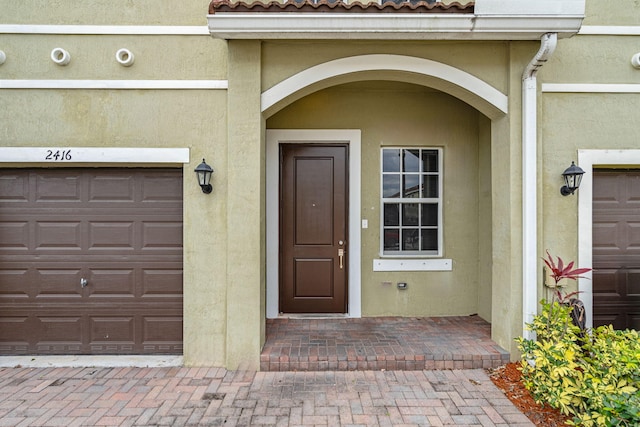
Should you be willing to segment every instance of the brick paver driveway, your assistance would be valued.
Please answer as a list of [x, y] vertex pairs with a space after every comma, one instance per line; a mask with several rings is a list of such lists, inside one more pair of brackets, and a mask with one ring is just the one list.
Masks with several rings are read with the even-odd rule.
[[533, 426], [493, 384], [483, 370], [427, 371], [269, 372], [228, 371], [216, 368], [166, 368], [0, 368], [0, 426], [11, 426], [281, 426]]

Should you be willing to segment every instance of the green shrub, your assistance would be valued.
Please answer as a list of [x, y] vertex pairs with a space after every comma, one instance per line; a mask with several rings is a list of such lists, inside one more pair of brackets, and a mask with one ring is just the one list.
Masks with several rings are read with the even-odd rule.
[[577, 409], [584, 406], [578, 394], [582, 373], [579, 369], [578, 358], [582, 350], [578, 344], [579, 336], [579, 329], [570, 321], [570, 314], [571, 308], [557, 302], [549, 303], [542, 301], [542, 313], [534, 318], [534, 322], [527, 327], [536, 333], [537, 340], [518, 339], [519, 348], [522, 353], [522, 361], [521, 366], [524, 384], [531, 393], [537, 403], [543, 403], [559, 409], [566, 415], [575, 414]]
[[573, 417], [572, 425], [589, 427], [596, 426], [640, 426], [640, 339], [636, 331], [616, 331], [610, 326], [596, 328], [582, 341], [579, 335], [580, 331], [571, 321], [570, 314], [571, 308], [557, 302], [550, 303], [542, 301], [542, 311], [528, 327], [537, 334], [537, 340], [517, 339], [522, 355], [522, 365], [523, 382], [538, 403], [545, 403]]
[[576, 414], [576, 425], [593, 426], [640, 426], [640, 340], [636, 330], [616, 331], [610, 326], [602, 326], [593, 330], [592, 338], [585, 345], [581, 396], [588, 403], [587, 412], [580, 414]]

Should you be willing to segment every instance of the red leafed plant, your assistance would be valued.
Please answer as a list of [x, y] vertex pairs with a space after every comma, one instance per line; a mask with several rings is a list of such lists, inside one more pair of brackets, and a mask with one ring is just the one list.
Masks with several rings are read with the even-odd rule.
[[591, 268], [578, 268], [574, 269], [574, 262], [572, 261], [565, 265], [562, 259], [558, 255], [557, 263], [547, 250], [547, 259], [543, 258], [544, 262], [551, 271], [551, 275], [555, 281], [555, 285], [554, 287], [559, 301], [563, 302], [575, 295], [579, 293], [579, 291], [572, 292], [563, 296], [559, 289], [563, 287], [558, 283], [563, 279], [577, 280], [579, 278], [583, 278], [582, 274], [589, 272]]

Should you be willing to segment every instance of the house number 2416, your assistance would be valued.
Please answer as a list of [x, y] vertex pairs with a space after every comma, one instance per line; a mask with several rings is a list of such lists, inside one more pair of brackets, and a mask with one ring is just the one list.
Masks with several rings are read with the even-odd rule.
[[67, 161], [72, 160], [72, 157], [71, 150], [46, 150], [46, 153], [45, 160], [54, 161]]

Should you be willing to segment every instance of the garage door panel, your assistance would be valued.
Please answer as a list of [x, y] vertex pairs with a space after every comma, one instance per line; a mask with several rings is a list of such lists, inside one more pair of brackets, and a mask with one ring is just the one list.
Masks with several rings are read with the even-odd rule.
[[178, 222], [146, 222], [142, 224], [142, 250], [158, 250], [167, 249], [174, 250], [182, 247], [182, 224]]
[[626, 202], [636, 208], [640, 208], [640, 176], [636, 174], [634, 175], [629, 175], [622, 179], [623, 184], [627, 194]]
[[132, 349], [135, 344], [135, 335], [134, 337], [135, 324], [134, 315], [129, 316], [115, 316], [91, 317], [90, 322], [90, 344], [94, 349], [97, 346], [122, 345], [130, 347]]
[[628, 250], [633, 251], [640, 252], [640, 222], [634, 221], [626, 221], [626, 230], [625, 230], [627, 237], [628, 244], [627, 247]]
[[61, 249], [78, 251], [82, 249], [81, 234], [81, 222], [77, 221], [58, 222], [40, 221], [35, 224], [35, 234], [36, 250], [46, 250], [48, 251]]
[[46, 172], [40, 172], [35, 174], [35, 202], [55, 202], [59, 201], [80, 203], [82, 194], [81, 185], [81, 179], [80, 172], [74, 174], [68, 173], [62, 174], [57, 171], [53, 171]]
[[[631, 303], [635, 301], [640, 302], [640, 269], [634, 268], [623, 269], [624, 278], [622, 282], [622, 287], [621, 292]], [[640, 305], [638, 307], [640, 310]]]
[[112, 269], [91, 269], [88, 279], [88, 283], [86, 288], [89, 293], [89, 298], [103, 298], [107, 297], [111, 298], [115, 297], [120, 298], [131, 298], [135, 297], [135, 271], [132, 269], [120, 269], [114, 268]]
[[16, 316], [4, 315], [0, 315], [0, 329], [2, 338], [0, 341], [0, 346], [15, 345], [23, 346], [28, 344], [26, 340], [24, 339], [28, 337], [29, 324], [28, 326], [29, 319], [29, 315]]
[[135, 202], [134, 192], [135, 188], [135, 179], [133, 175], [126, 176], [107, 174], [100, 174], [89, 177], [89, 196], [88, 200], [92, 202], [98, 201], [105, 202]]
[[45, 332], [46, 339], [37, 344], [40, 346], [52, 345], [57, 342], [60, 345], [68, 345], [79, 346], [82, 344], [78, 337], [82, 336], [82, 316], [56, 315], [36, 316], [37, 323], [41, 323], [37, 327]]
[[29, 297], [29, 287], [24, 285], [28, 283], [29, 271], [26, 269], [7, 269], [0, 267], [0, 287], [0, 299], [23, 299]]
[[618, 284], [617, 275], [617, 270], [609, 270], [599, 269], [593, 271], [593, 293], [598, 294], [603, 296], [607, 295], [612, 296], [618, 296], [618, 290], [617, 288]]
[[[145, 345], [152, 345], [156, 346], [171, 345], [176, 346], [182, 339], [182, 317], [174, 316], [150, 316], [145, 317], [143, 321], [143, 341]], [[173, 343], [169, 342], [173, 339]], [[167, 339], [169, 337], [172, 339]]]
[[[180, 354], [182, 350], [183, 273], [182, 266], [182, 171], [174, 169], [65, 169], [43, 170], [0, 170], [0, 354]], [[87, 287], [80, 286], [83, 278], [88, 280]]]
[[14, 202], [27, 202], [29, 199], [29, 178], [22, 173], [15, 173], [9, 172], [7, 173], [3, 173], [0, 177], [0, 199], [3, 203]]
[[82, 273], [80, 269], [68, 269], [58, 268], [52, 269], [48, 268], [36, 269], [36, 276], [32, 282], [36, 298], [51, 297], [67, 297], [75, 299], [81, 297], [81, 292], [80, 281], [82, 277]]
[[88, 225], [89, 231], [88, 235], [89, 239], [88, 246], [88, 250], [96, 250], [105, 249], [121, 251], [133, 251], [135, 247], [134, 237], [135, 225], [132, 221], [109, 222], [103, 221], [91, 221]]
[[629, 314], [628, 317], [627, 324], [629, 329], [635, 329], [636, 331], [640, 331], [640, 312], [636, 311], [636, 312]]
[[593, 224], [593, 237], [594, 242], [597, 242], [597, 247], [594, 243], [594, 248], [601, 250], [611, 250], [618, 251], [615, 238], [618, 234], [618, 226], [617, 222], [611, 221], [606, 222], [600, 221]]
[[28, 244], [29, 240], [29, 222], [17, 222], [1, 221], [0, 217], [0, 235], [2, 238], [0, 241], [0, 253], [16, 251], [21, 252], [27, 251], [29, 248]]
[[159, 297], [181, 297], [182, 293], [183, 273], [181, 269], [146, 269], [142, 271], [142, 298]]
[[182, 182], [177, 182], [172, 176], [155, 174], [146, 176], [142, 184], [142, 195], [141, 200], [146, 204], [153, 202], [180, 201], [182, 200]]
[[600, 313], [594, 312], [593, 319], [593, 326], [596, 327], [606, 325], [613, 325], [614, 329], [619, 329], [624, 328], [625, 320], [624, 316], [620, 314], [614, 314]]

